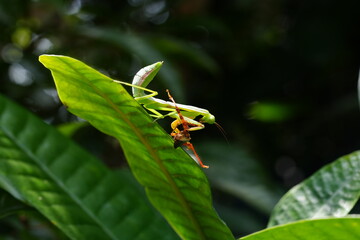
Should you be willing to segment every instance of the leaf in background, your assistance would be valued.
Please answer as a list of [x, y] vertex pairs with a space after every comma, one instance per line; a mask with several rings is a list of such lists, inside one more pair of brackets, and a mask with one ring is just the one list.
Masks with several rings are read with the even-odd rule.
[[87, 126], [88, 124], [88, 122], [83, 121], [80, 121], [76, 122], [70, 122], [61, 124], [56, 126], [57, 130], [63, 134], [65, 136], [70, 137], [72, 136], [80, 129]]
[[344, 218], [332, 218], [326, 219], [308, 220], [300, 221], [271, 228], [255, 233], [245, 237], [240, 238], [239, 240], [301, 240], [318, 240], [322, 239], [341, 240], [356, 240], [360, 239], [360, 218], [356, 217], [348, 217]]
[[346, 216], [350, 211], [358, 200], [360, 195], [360, 150], [351, 154], [342, 157], [321, 169], [309, 178], [291, 189], [279, 202], [274, 209], [269, 222], [268, 226], [278, 225], [304, 219], [328, 217], [339, 217]]
[[174, 239], [175, 235], [162, 218], [154, 212], [138, 191], [137, 187], [127, 181], [128, 177], [112, 173], [98, 160], [87, 153], [57, 131], [18, 106], [10, 102], [0, 95], [0, 186], [15, 197], [34, 207], [45, 216], [66, 234], [73, 239], [99, 239], [103, 240], [110, 239], [127, 239], [131, 240], [154, 239]]
[[230, 146], [225, 143], [223, 145], [219, 142], [202, 142], [197, 148], [201, 154], [211, 166], [206, 172], [213, 186], [221, 191], [224, 191], [237, 197], [264, 213], [269, 214], [282, 194], [272, 181], [268, 175], [267, 177], [265, 170], [239, 146]]
[[79, 61], [70, 57], [50, 55], [42, 55], [39, 60], [52, 72], [61, 101], [67, 106], [69, 111], [78, 116], [89, 121], [95, 127], [106, 134], [116, 137], [119, 141], [134, 175], [145, 188], [148, 197], [152, 203], [163, 215], [183, 239], [233, 239], [231, 232], [219, 218], [212, 206], [211, 194], [208, 182], [203, 172], [193, 159], [180, 148], [174, 149], [172, 139], [146, 112], [126, 91], [121, 85], [114, 82], [109, 78]]
[[250, 104], [249, 107], [247, 114], [249, 118], [257, 121], [271, 123], [275, 123], [287, 121], [293, 117], [295, 112], [295, 108], [293, 105], [286, 103], [266, 101], [258, 101]]

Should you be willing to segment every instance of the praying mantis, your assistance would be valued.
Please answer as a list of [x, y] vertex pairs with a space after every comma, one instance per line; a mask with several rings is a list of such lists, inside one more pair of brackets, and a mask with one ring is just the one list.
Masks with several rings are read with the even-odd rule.
[[[167, 91], [170, 101], [167, 101], [160, 99], [154, 97], [159, 94], [157, 92], [146, 88], [156, 75], [164, 63], [162, 62], [157, 62], [141, 69], [136, 73], [133, 79], [132, 84], [117, 80], [112, 80], [115, 82], [132, 87], [132, 93], [135, 100], [150, 112], [150, 116], [154, 117], [156, 120], [168, 117], [176, 118], [171, 124], [172, 131], [171, 135], [174, 140], [174, 146], [175, 148], [181, 145], [185, 145], [191, 150], [192, 150], [200, 166], [207, 169], [209, 167], [203, 164], [190, 141], [191, 137], [190, 136], [189, 131], [194, 131], [204, 129], [204, 123], [211, 124], [215, 124], [220, 127], [215, 121], [215, 117], [208, 110], [188, 105], [180, 104], [176, 104], [168, 89]], [[159, 111], [169, 112], [166, 114], [161, 114]], [[146, 95], [145, 91], [150, 93]], [[182, 130], [179, 129], [180, 126]]]

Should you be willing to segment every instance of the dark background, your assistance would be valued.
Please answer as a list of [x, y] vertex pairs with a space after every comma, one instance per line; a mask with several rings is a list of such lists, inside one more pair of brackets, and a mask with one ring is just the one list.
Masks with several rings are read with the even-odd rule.
[[[227, 141], [213, 125], [192, 135], [194, 145], [199, 151], [205, 164], [210, 164], [208, 175], [213, 188], [214, 202], [220, 215], [237, 235], [247, 234], [265, 227], [272, 207], [284, 192], [323, 166], [339, 157], [359, 149], [359, 123], [360, 117], [357, 93], [357, 81], [360, 63], [360, 2], [356, 0], [336, 1], [238, 0], [234, 1], [186, 0], [182, 1], [150, 0], [107, 1], [84, 0], [80, 1], [42, 0], [33, 1], [17, 0], [0, 0], [0, 92], [30, 110], [50, 124], [58, 125], [78, 120], [64, 109], [58, 99], [50, 73], [36, 60], [40, 54], [48, 53], [66, 55], [79, 59], [112, 77], [130, 82], [134, 74], [142, 67], [160, 60], [166, 61], [158, 77], [148, 88], [158, 91], [161, 98], [166, 99], [165, 89], [169, 87], [177, 102], [205, 108], [210, 111], [225, 130]], [[127, 167], [118, 145], [110, 138], [87, 125], [79, 130], [72, 137], [80, 144], [96, 155], [112, 168]], [[260, 194], [268, 202], [256, 204], [256, 194]], [[159, 123], [169, 130], [169, 123], [165, 120]], [[3, 220], [11, 227], [12, 218]]]

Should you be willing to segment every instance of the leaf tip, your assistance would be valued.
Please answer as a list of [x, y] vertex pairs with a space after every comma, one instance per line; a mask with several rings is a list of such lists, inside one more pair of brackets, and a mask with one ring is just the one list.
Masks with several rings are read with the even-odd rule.
[[56, 55], [52, 55], [44, 54], [42, 55], [40, 55], [38, 59], [40, 63], [41, 63], [46, 67], [48, 68], [48, 65], [52, 57]]
[[40, 62], [45, 65], [46, 62], [51, 58], [55, 56], [59, 56], [57, 55], [45, 54], [41, 54], [43, 55], [40, 55], [38, 59], [39, 61]]
[[43, 55], [45, 54], [41, 55], [38, 57], [39, 62], [43, 63], [47, 55]]

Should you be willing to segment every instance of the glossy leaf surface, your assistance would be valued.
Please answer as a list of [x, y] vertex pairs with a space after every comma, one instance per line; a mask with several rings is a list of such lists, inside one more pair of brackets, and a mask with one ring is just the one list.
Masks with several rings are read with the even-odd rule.
[[358, 151], [340, 158], [334, 162], [324, 167], [309, 178], [291, 189], [279, 202], [275, 208], [270, 219], [269, 226], [283, 224], [299, 220], [306, 219], [329, 217], [339, 217], [346, 216], [350, 211], [358, 200], [360, 195], [360, 152]]

